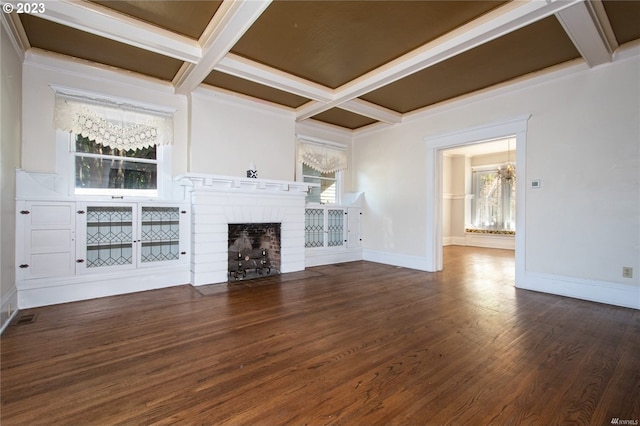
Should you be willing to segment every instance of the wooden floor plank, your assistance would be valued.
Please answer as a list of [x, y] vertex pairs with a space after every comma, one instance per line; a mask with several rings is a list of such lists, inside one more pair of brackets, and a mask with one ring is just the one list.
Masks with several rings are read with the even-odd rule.
[[640, 311], [515, 289], [513, 251], [449, 247], [445, 248], [445, 270], [436, 274], [362, 261], [310, 268], [303, 272], [196, 288], [185, 286], [39, 308], [21, 312], [38, 314], [35, 323], [8, 326], [0, 343], [1, 425], [61, 424], [65, 425], [156, 424], [537, 424], [610, 424], [612, 419], [640, 420]]

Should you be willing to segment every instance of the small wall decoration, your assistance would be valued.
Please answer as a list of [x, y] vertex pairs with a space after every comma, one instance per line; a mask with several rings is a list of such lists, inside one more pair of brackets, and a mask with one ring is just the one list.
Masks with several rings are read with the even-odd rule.
[[247, 171], [247, 178], [258, 178], [258, 174], [254, 163], [252, 161], [249, 165], [249, 169]]

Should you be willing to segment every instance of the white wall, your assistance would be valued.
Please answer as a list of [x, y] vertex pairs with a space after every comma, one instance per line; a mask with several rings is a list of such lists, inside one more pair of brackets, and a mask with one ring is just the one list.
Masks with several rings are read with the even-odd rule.
[[451, 192], [452, 190], [451, 211], [451, 236], [454, 243], [463, 240], [465, 236], [465, 206], [466, 192], [465, 194], [466, 184], [465, 179], [466, 173], [467, 159], [463, 156], [454, 156], [451, 161], [452, 165], [451, 175], [452, 183]]
[[[624, 51], [615, 62], [590, 69], [580, 63], [539, 76], [525, 84], [521, 82], [425, 111], [392, 128], [356, 135], [353, 151], [357, 175], [356, 188], [367, 193], [364, 220], [365, 258], [397, 260], [407, 258], [418, 268], [426, 255], [427, 239], [433, 237], [425, 233], [425, 149], [425, 138], [458, 131], [529, 114], [526, 155], [526, 180], [541, 179], [543, 188], [526, 192], [526, 271], [541, 284], [534, 286], [541, 290], [605, 301], [607, 291], [620, 293], [620, 298], [637, 297], [627, 305], [640, 308], [640, 165], [640, 64], [637, 47]], [[622, 278], [622, 266], [634, 267], [634, 279]]]
[[188, 127], [188, 115], [187, 100], [185, 96], [174, 94], [172, 86], [153, 80], [134, 76], [128, 73], [114, 71], [90, 65], [84, 62], [64, 59], [37, 51], [28, 51], [23, 68], [22, 149], [22, 168], [29, 172], [56, 173], [56, 133], [53, 124], [55, 93], [50, 85], [55, 85], [89, 92], [129, 102], [174, 109], [174, 142], [172, 148], [172, 174], [177, 175], [187, 171]]
[[253, 101], [247, 101], [216, 90], [199, 88], [191, 94], [190, 149], [190, 171], [196, 173], [205, 173], [232, 176], [245, 176], [250, 162], [255, 164], [259, 178], [281, 180], [294, 180], [295, 164], [295, 117], [293, 111]]
[[447, 155], [443, 155], [442, 167], [443, 171], [443, 178], [442, 183], [443, 189], [442, 212], [442, 231], [443, 245], [450, 245], [455, 243], [452, 240], [452, 213], [454, 193], [453, 192], [453, 182], [456, 178], [452, 169], [452, 156]]
[[1, 76], [0, 91], [1, 95], [0, 104], [0, 209], [1, 213], [0, 218], [0, 257], [1, 261], [0, 270], [0, 328], [7, 324], [8, 317], [8, 311], [10, 307], [15, 311], [17, 304], [17, 294], [15, 282], [15, 170], [20, 164], [20, 157], [22, 86], [22, 59], [17, 53], [3, 25], [1, 25], [1, 54], [0, 61]]

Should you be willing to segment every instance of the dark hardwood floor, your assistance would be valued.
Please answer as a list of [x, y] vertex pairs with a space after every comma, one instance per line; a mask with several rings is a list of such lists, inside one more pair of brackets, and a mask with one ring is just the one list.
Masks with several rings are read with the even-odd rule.
[[9, 325], [1, 340], [1, 425], [222, 424], [238, 425], [321, 424], [365, 425], [382, 424], [423, 425], [581, 424], [610, 425], [613, 419], [640, 421], [640, 311], [514, 289], [513, 251], [447, 247], [444, 272], [430, 273], [366, 262], [359, 262], [311, 268], [306, 271], [224, 286], [193, 287], [185, 286], [27, 310], [20, 314], [38, 314], [33, 323]]

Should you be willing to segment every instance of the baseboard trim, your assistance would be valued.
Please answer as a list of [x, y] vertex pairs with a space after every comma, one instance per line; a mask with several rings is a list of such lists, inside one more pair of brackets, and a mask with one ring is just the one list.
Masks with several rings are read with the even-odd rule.
[[582, 278], [562, 276], [551, 274], [529, 272], [525, 272], [524, 277], [524, 281], [515, 283], [517, 288], [525, 289], [563, 296], [635, 309], [640, 309], [640, 287], [633, 285], [627, 285], [602, 281], [592, 280]]
[[428, 262], [426, 257], [398, 253], [394, 253], [368, 249], [363, 249], [363, 260], [395, 266], [405, 267], [418, 270], [427, 271]]
[[[11, 322], [18, 312], [18, 293], [17, 288], [14, 287], [8, 294], [4, 295], [1, 305], [0, 310], [1, 325], [0, 330], [0, 335], [4, 332], [7, 327]], [[8, 315], [9, 305], [11, 305], [12, 309], [11, 315]]]
[[328, 248], [330, 249], [311, 250], [307, 250], [305, 256], [305, 267], [319, 266], [338, 263], [357, 261], [363, 259], [363, 254], [361, 249], [345, 249], [339, 250]]
[[64, 282], [59, 281], [45, 286], [41, 280], [26, 281], [18, 284], [18, 308], [23, 309], [98, 298], [150, 290], [186, 284], [190, 284], [190, 274], [187, 268], [181, 268], [173, 270], [169, 269], [152, 273], [141, 268], [136, 271], [107, 275], [84, 275], [67, 278]]

